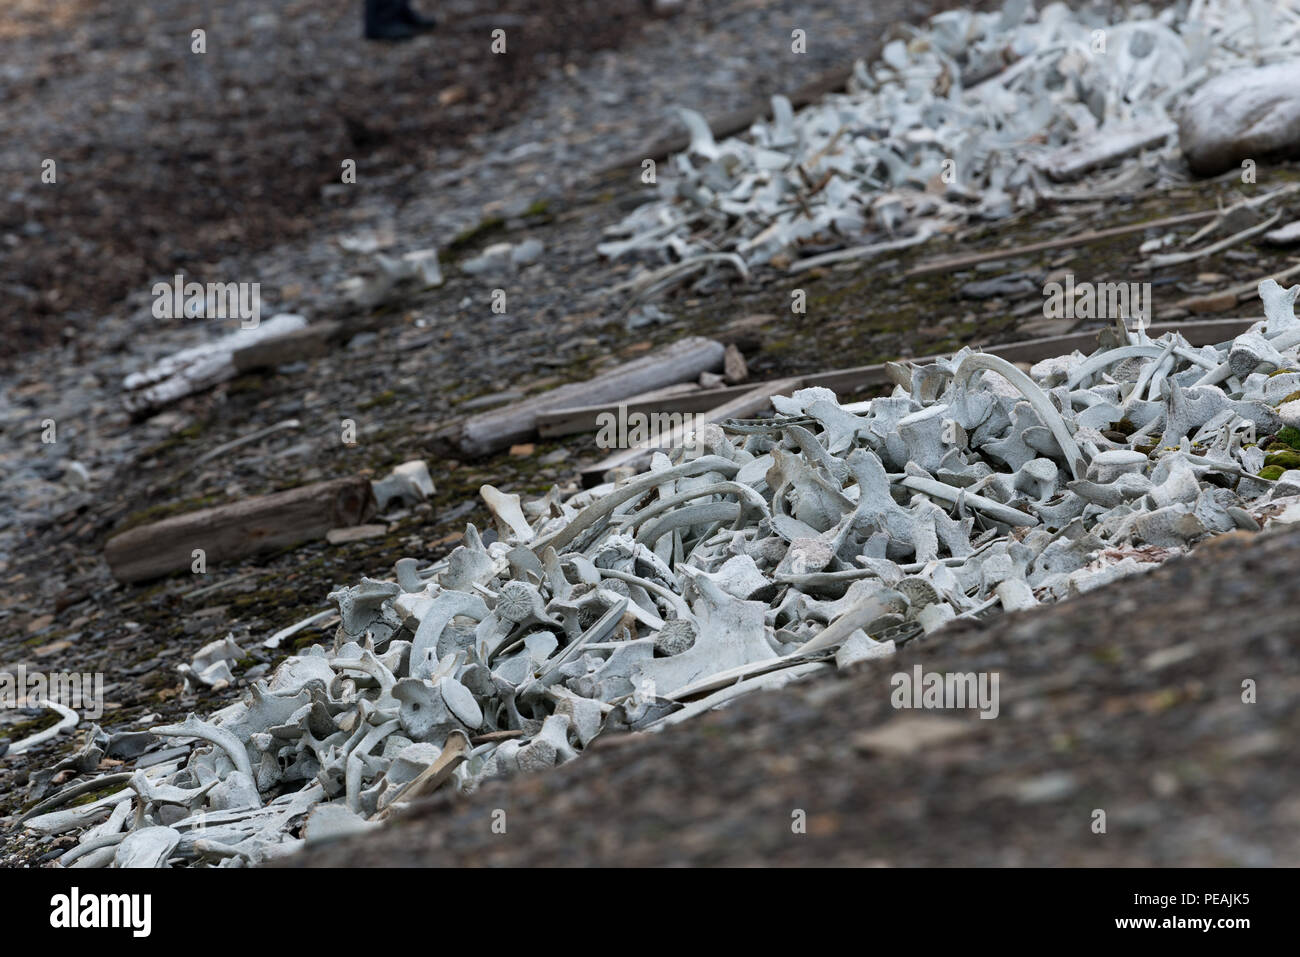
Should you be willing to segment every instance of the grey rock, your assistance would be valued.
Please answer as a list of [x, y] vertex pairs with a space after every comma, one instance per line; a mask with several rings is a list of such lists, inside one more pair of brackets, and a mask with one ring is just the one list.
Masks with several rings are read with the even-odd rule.
[[1300, 157], [1300, 85], [1296, 81], [1296, 65], [1293, 60], [1262, 67], [1229, 71], [1207, 82], [1187, 100], [1179, 117], [1180, 145], [1191, 169], [1199, 175], [1213, 176], [1239, 166], [1244, 159], [1254, 159], [1258, 164], [1268, 160]]

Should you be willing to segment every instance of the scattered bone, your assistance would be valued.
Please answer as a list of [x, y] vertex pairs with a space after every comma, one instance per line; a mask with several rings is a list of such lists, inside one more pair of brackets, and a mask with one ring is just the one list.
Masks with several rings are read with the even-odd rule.
[[401, 505], [416, 505], [433, 496], [435, 488], [426, 463], [418, 459], [403, 463], [393, 468], [391, 472], [382, 479], [372, 482], [372, 490], [375, 498], [377, 511], [383, 513], [392, 502]]
[[[1288, 21], [1263, 46], [1255, 8], [1228, 0], [1202, 0], [1153, 12], [1145, 6], [1111, 12], [1008, 0], [1002, 11], [948, 10], [885, 46], [877, 63], [857, 63], [845, 92], [832, 94], [795, 112], [785, 98], [773, 98], [770, 120], [755, 121], [742, 136], [720, 140], [701, 116], [686, 108], [676, 111], [691, 138], [683, 150], [660, 165], [658, 197], [627, 215], [597, 250], [612, 259], [634, 255], [648, 267], [631, 282], [642, 299], [691, 278], [701, 290], [768, 263], [797, 272], [838, 262], [887, 255], [973, 220], [1005, 219], [1045, 199], [1094, 200], [1101, 191], [1173, 185], [1186, 177], [1176, 118], [1194, 170], [1204, 165], [1196, 139], [1230, 140], [1230, 149], [1258, 159], [1299, 149], [1294, 74], [1300, 44], [1293, 5], [1284, 4]], [[1059, 193], [1047, 180], [1073, 180], [1095, 169], [1103, 171], [1074, 195]], [[1098, 32], [1112, 45], [1105, 56], [1091, 50]], [[1233, 120], [1226, 129], [1217, 122], [1218, 102]], [[1204, 136], [1189, 137], [1189, 124], [1204, 128]], [[1087, 241], [1083, 235], [1063, 239], [1062, 246]], [[1019, 251], [998, 249], [993, 256], [1006, 259]]]
[[76, 727], [80, 719], [76, 711], [50, 699], [41, 699], [34, 704], [56, 711], [60, 716], [60, 721], [52, 726], [9, 745], [6, 753], [12, 755], [22, 754], [36, 746]]

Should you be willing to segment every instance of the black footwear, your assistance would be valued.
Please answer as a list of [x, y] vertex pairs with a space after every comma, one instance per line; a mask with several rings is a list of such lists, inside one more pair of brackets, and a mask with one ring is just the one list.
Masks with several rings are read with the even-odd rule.
[[430, 31], [437, 25], [433, 19], [424, 17], [412, 9], [408, 0], [365, 0], [364, 35], [367, 39], [393, 41], [409, 39], [420, 33]]
[[402, 0], [400, 5], [399, 16], [402, 22], [420, 32], [432, 31], [437, 25], [437, 21], [432, 17], [424, 16], [412, 8], [408, 0]]

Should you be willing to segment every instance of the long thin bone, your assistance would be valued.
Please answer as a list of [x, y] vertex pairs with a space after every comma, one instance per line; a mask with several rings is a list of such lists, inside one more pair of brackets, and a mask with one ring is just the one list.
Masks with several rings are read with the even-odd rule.
[[615, 569], [597, 568], [602, 577], [609, 577], [632, 584], [637, 584], [646, 590], [663, 598], [675, 607], [678, 613], [678, 617], [689, 617], [690, 611], [684, 598], [671, 590], [657, 583], [635, 575]]
[[713, 502], [686, 506], [679, 509], [643, 527], [634, 540], [639, 543], [652, 545], [661, 537], [677, 529], [716, 522], [734, 522], [743, 512], [740, 504], [733, 502]]
[[1279, 210], [1266, 220], [1255, 226], [1250, 227], [1209, 246], [1187, 252], [1156, 255], [1138, 265], [1138, 269], [1151, 270], [1197, 260], [1229, 248], [1268, 230], [1280, 219], [1283, 210]]
[[578, 638], [541, 665], [536, 674], [537, 680], [541, 681], [572, 657], [580, 648], [590, 642], [602, 640], [616, 625], [626, 610], [629, 599], [620, 595], [620, 601], [610, 606], [600, 618]]
[[104, 848], [115, 847], [125, 839], [130, 831], [101, 835], [85, 843], [73, 847], [58, 858], [59, 866], [69, 867], [79, 859], [93, 852]]
[[1144, 366], [1128, 395], [1121, 406], [1122, 410], [1126, 415], [1133, 403], [1141, 398], [1142, 392], [1150, 381], [1155, 386], [1154, 375], [1157, 370], [1171, 355], [1174, 349], [1174, 343], [1172, 339], [1160, 352], [1154, 360]]
[[611, 492], [585, 509], [569, 524], [530, 543], [530, 547], [536, 552], [549, 545], [559, 552], [599, 521], [606, 519], [620, 506], [671, 480], [710, 471], [717, 471], [728, 477], [734, 476], [740, 467], [737, 463], [718, 455], [707, 455], [659, 472], [648, 473]]
[[1045, 393], [1030, 377], [1006, 360], [988, 353], [975, 353], [964, 358], [955, 376], [957, 382], [964, 384], [978, 371], [991, 371], [1000, 375], [1020, 391], [1045, 425], [1050, 429], [1064, 453], [1073, 477], [1078, 480], [1086, 471], [1088, 459], [1079, 448], [1062, 417]]
[[[706, 712], [727, 701], [754, 691], [778, 687], [811, 674], [834, 669], [834, 665], [824, 662], [816, 661], [791, 664], [736, 682], [699, 701], [693, 702], [682, 709], [668, 714], [644, 726], [640, 730], [661, 730]], [[673, 696], [679, 699], [682, 695], [679, 691]]]
[[739, 482], [725, 481], [710, 484], [673, 495], [662, 499], [638, 511], [620, 517], [624, 528], [634, 529], [649, 519], [667, 510], [688, 501], [710, 495], [723, 494], [733, 494], [746, 506], [757, 511], [765, 518], [770, 516], [770, 512], [763, 498], [752, 488]]
[[368, 754], [373, 747], [401, 726], [401, 721], [394, 719], [372, 727], [366, 733], [359, 743], [349, 754], [346, 761], [345, 780], [345, 791], [347, 806], [354, 811], [360, 812], [360, 791], [362, 764], [363, 757]]
[[[866, 578], [879, 577], [879, 572], [872, 568], [855, 568], [841, 571], [799, 574], [777, 573], [773, 576], [776, 581], [802, 587], [815, 588], [847, 583]], [[966, 556], [941, 558], [938, 563], [947, 567], [961, 567], [984, 552], [1000, 539], [995, 538], [981, 545]], [[933, 562], [917, 562], [899, 565], [898, 570], [905, 574], [913, 574], [921, 572]]]
[[1038, 519], [1034, 516], [963, 489], [954, 487], [938, 481], [917, 476], [908, 475], [901, 479], [901, 484], [905, 487], [952, 504], [962, 503], [1004, 524], [1014, 526], [1035, 526], [1040, 524]]
[[[1163, 352], [1162, 347], [1155, 345], [1130, 345], [1096, 354], [1083, 361], [1067, 378], [1067, 388], [1074, 389], [1084, 380], [1110, 366], [1129, 358], [1159, 358]], [[1175, 345], [1174, 354], [1208, 370], [1216, 367], [1214, 363], [1190, 349]]]
[[195, 714], [190, 713], [182, 724], [158, 726], [148, 729], [154, 734], [166, 737], [191, 737], [206, 740], [218, 746], [228, 754], [237, 770], [247, 775], [250, 780], [256, 780], [246, 748], [230, 731], [212, 725], [199, 719]]
[[872, 594], [861, 599], [847, 609], [824, 629], [811, 639], [805, 642], [785, 657], [790, 658], [803, 657], [815, 652], [836, 647], [844, 641], [855, 631], [866, 626], [889, 611], [890, 604], [887, 598], [879, 594]]
[[14, 825], [21, 824], [34, 817], [58, 807], [83, 794], [119, 784], [125, 785], [132, 776], [132, 772], [119, 772], [96, 778], [92, 778], [72, 784], [35, 805], [18, 818]]
[[23, 753], [40, 744], [76, 727], [80, 719], [76, 711], [48, 698], [40, 698], [35, 704], [55, 711], [60, 714], [61, 720], [52, 726], [17, 742], [9, 747], [8, 753], [14, 755]]

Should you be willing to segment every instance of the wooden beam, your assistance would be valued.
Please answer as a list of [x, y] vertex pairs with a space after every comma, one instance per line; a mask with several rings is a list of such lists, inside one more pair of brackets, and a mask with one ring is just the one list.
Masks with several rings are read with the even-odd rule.
[[754, 415], [770, 404], [771, 396], [787, 394], [801, 387], [805, 381], [800, 378], [787, 378], [749, 385], [745, 393], [696, 416], [689, 424], [674, 429], [668, 437], [649, 441], [628, 449], [621, 450], [582, 470], [581, 476], [584, 487], [599, 484], [608, 470], [619, 467], [638, 468], [649, 462], [656, 450], [665, 450], [681, 443], [685, 433], [705, 424], [718, 422], [731, 418]]
[[689, 337], [615, 368], [587, 381], [568, 384], [509, 405], [489, 410], [470, 417], [447, 430], [438, 437], [448, 442], [456, 454], [468, 457], [487, 455], [531, 439], [536, 435], [538, 416], [543, 412], [559, 408], [614, 403], [624, 398], [685, 381], [694, 381], [703, 372], [721, 370], [726, 349], [720, 342], [700, 337]]
[[1205, 210], [1111, 228], [1087, 232], [1034, 243], [926, 261], [913, 266], [905, 275], [914, 276], [957, 269], [985, 262], [1011, 258], [1031, 253], [1087, 244], [1150, 229], [1158, 229], [1204, 221], [1219, 216], [1219, 210]]
[[275, 367], [304, 359], [322, 356], [328, 352], [330, 340], [341, 334], [343, 327], [337, 320], [324, 320], [284, 334], [256, 342], [233, 351], [232, 360], [236, 371], [241, 374], [255, 369]]
[[358, 525], [374, 513], [374, 501], [370, 482], [361, 476], [332, 480], [179, 515], [124, 531], [108, 540], [104, 553], [114, 577], [123, 582], [141, 581], [192, 567], [194, 549], [202, 549], [208, 568], [219, 562], [237, 560], [259, 552], [293, 546], [323, 537], [333, 528]]
[[746, 394], [756, 386], [753, 382], [739, 386], [704, 390], [642, 399], [632, 398], [625, 402], [607, 403], [581, 407], [556, 409], [540, 413], [537, 418], [538, 436], [545, 438], [551, 438], [591, 431], [599, 427], [599, 417], [606, 413], [618, 415], [621, 408], [626, 414], [640, 413], [649, 415], [658, 412], [705, 412], [725, 402]]
[[[618, 173], [635, 171], [639, 174], [642, 162], [647, 158], [658, 162], [674, 154], [684, 151], [690, 145], [690, 136], [685, 134], [674, 134], [646, 144], [643, 148], [604, 167], [597, 176], [602, 179]], [[769, 118], [771, 114], [771, 98], [754, 101], [744, 107], [706, 120], [715, 139], [722, 139], [745, 131], [757, 121]], [[852, 67], [841, 65], [816, 76], [787, 96], [796, 111], [832, 92], [843, 90], [852, 74]], [[868, 62], [875, 57], [869, 49], [866, 53]], [[872, 48], [878, 52], [879, 42]]]

